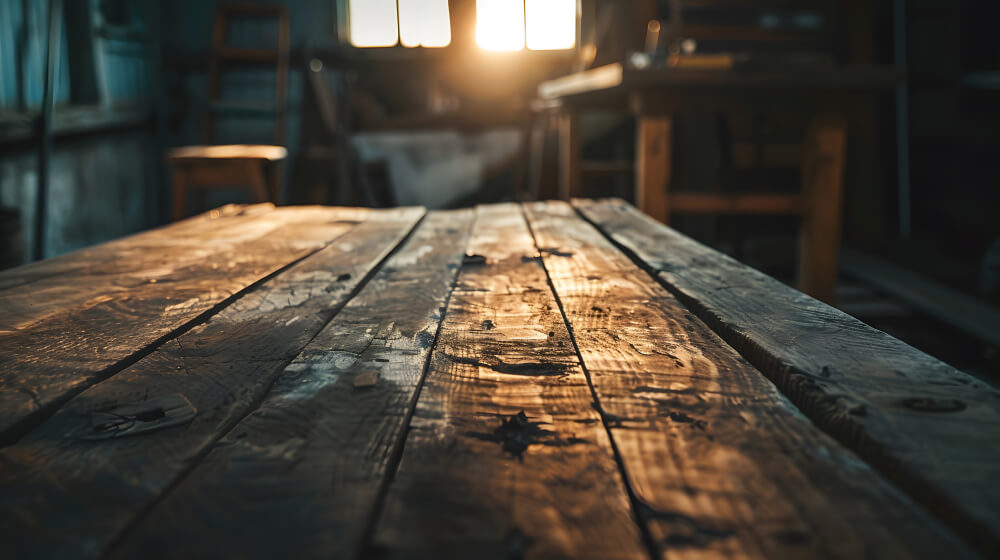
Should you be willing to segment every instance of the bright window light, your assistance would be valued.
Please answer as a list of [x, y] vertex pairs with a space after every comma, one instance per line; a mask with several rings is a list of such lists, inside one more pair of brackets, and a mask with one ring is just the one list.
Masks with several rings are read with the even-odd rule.
[[450, 19], [448, 4], [448, 0], [399, 0], [399, 31], [401, 44], [406, 47], [444, 47], [449, 45], [451, 40]]
[[527, 48], [533, 50], [550, 50], [569, 49], [574, 47], [576, 42], [576, 16], [577, 4], [576, 0], [525, 0], [526, 40]]
[[514, 51], [523, 49], [525, 44], [525, 31], [524, 8], [523, 0], [477, 0], [476, 27], [476, 39], [479, 46], [487, 50], [498, 51]]
[[396, 0], [349, 0], [349, 21], [350, 43], [356, 47], [390, 47], [396, 45], [398, 40], [398, 34]]

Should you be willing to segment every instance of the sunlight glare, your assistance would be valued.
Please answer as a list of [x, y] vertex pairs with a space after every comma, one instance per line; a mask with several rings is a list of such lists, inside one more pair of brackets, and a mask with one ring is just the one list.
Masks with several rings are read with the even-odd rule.
[[450, 18], [448, 4], [448, 0], [399, 0], [400, 42], [404, 47], [447, 47], [451, 41]]
[[577, 4], [576, 0], [525, 0], [527, 29], [526, 38], [527, 48], [533, 50], [557, 50], [574, 48], [576, 40], [576, 20]]
[[398, 33], [396, 7], [396, 0], [351, 0], [349, 4], [349, 31], [351, 44], [356, 47], [390, 47], [396, 45], [398, 38]]
[[476, 40], [479, 46], [486, 50], [499, 51], [516, 51], [524, 48], [525, 42], [524, 0], [477, 0], [476, 9]]

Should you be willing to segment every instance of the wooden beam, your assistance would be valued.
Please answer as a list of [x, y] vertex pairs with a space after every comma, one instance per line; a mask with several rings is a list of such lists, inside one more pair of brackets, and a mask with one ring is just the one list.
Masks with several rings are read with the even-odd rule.
[[635, 166], [634, 162], [598, 161], [581, 162], [581, 174], [592, 175], [605, 175], [630, 174], [635, 172]]
[[614, 63], [589, 70], [575, 73], [540, 83], [538, 90], [539, 96], [543, 99], [555, 99], [570, 95], [588, 92], [595, 90], [614, 88], [622, 84], [624, 69], [621, 63]]
[[665, 227], [621, 201], [574, 201], [583, 215], [655, 273], [665, 287], [779, 387], [819, 427], [849, 447], [922, 504], [939, 519], [988, 555], [1000, 552], [1000, 488], [993, 483], [1000, 475], [1000, 392], [878, 330]]
[[826, 303], [834, 303], [842, 224], [843, 189], [846, 152], [846, 123], [843, 116], [818, 116], [811, 125], [807, 134], [802, 171], [802, 182], [804, 207], [800, 238], [798, 283], [800, 290]]
[[638, 121], [636, 156], [636, 189], [635, 198], [641, 210], [647, 214], [666, 224], [671, 210], [668, 196], [672, 174], [672, 116], [639, 116]]
[[559, 194], [560, 198], [567, 201], [576, 196], [580, 196], [581, 172], [581, 155], [582, 149], [579, 114], [575, 111], [570, 110], [558, 116], [559, 146]]
[[910, 306], [956, 328], [987, 344], [1000, 348], [1000, 314], [995, 307], [984, 301], [942, 285], [927, 277], [884, 260], [876, 256], [845, 250], [840, 260], [840, 268], [844, 273], [861, 281], [904, 302]]
[[668, 206], [673, 213], [750, 214], [800, 214], [803, 209], [801, 197], [797, 195], [775, 195], [765, 194], [743, 195], [704, 194], [696, 193], [674, 193], [668, 196]]

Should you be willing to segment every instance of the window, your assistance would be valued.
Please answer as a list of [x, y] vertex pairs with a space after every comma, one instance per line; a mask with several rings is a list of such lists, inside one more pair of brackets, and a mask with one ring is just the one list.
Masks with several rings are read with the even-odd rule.
[[527, 48], [533, 50], [557, 50], [574, 48], [576, 41], [577, 5], [576, 0], [525, 0], [526, 44]]
[[444, 47], [449, 45], [451, 41], [450, 16], [448, 6], [448, 0], [398, 0], [400, 41], [404, 47]]
[[476, 36], [477, 42], [483, 49], [501, 51], [516, 51], [526, 47], [531, 50], [557, 50], [574, 48], [576, 41], [576, 19], [577, 11], [576, 0], [477, 0], [477, 15]]
[[406, 47], [445, 47], [451, 43], [450, 17], [447, 0], [350, 0], [348, 10], [350, 41], [355, 47], [391, 47], [399, 43]]
[[[547, 50], [571, 49], [576, 45], [577, 0], [476, 0], [476, 41], [481, 48], [494, 51]], [[350, 43], [356, 47], [393, 47], [399, 44], [405, 47], [447, 47], [451, 41], [451, 23], [447, 0], [347, 0], [347, 15]]]

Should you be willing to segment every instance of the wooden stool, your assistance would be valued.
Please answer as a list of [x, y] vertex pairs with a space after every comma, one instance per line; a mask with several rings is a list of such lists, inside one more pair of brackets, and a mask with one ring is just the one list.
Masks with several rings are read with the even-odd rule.
[[[284, 139], [290, 26], [287, 11], [283, 6], [264, 4], [222, 4], [216, 8], [213, 31], [208, 93], [209, 101], [204, 121], [203, 145], [188, 146], [168, 151], [167, 160], [174, 168], [174, 220], [184, 218], [188, 188], [235, 187], [249, 189], [255, 202], [279, 202], [281, 162], [288, 154], [282, 145]], [[273, 145], [215, 145], [216, 118], [226, 115], [274, 116]], [[235, 67], [244, 68], [273, 68], [276, 84], [273, 99], [223, 99], [222, 74]], [[232, 46], [226, 42], [231, 21], [270, 18], [276, 27], [277, 44], [272, 48], [249, 48]]]
[[[874, 66], [833, 66], [793, 72], [774, 69], [727, 71], [692, 70], [672, 67], [638, 68], [621, 64], [612, 64], [541, 83], [538, 96], [547, 100], [559, 100], [560, 170], [559, 197], [567, 199], [581, 196], [580, 185], [582, 172], [625, 172], [629, 167], [619, 162], [590, 165], [581, 161], [580, 113], [587, 110], [627, 110], [636, 118], [635, 201], [642, 211], [666, 224], [673, 213], [733, 214], [788, 214], [801, 216], [799, 263], [799, 286], [802, 291], [824, 302], [833, 302], [840, 240], [847, 129], [846, 115], [852, 99], [894, 86], [901, 77], [894, 69]], [[676, 192], [671, 186], [673, 175], [673, 131], [675, 114], [704, 112], [773, 111], [793, 109], [809, 116], [804, 145], [797, 149], [802, 175], [801, 190], [794, 194], [748, 194], [735, 195]], [[783, 153], [784, 160], [794, 152]]]
[[207, 188], [245, 185], [249, 187], [255, 202], [278, 201], [280, 164], [288, 153], [284, 147], [265, 145], [218, 145], [214, 146], [188, 146], [168, 151], [167, 159], [174, 168], [174, 200], [173, 216], [176, 221], [184, 217], [188, 190], [192, 188]]

